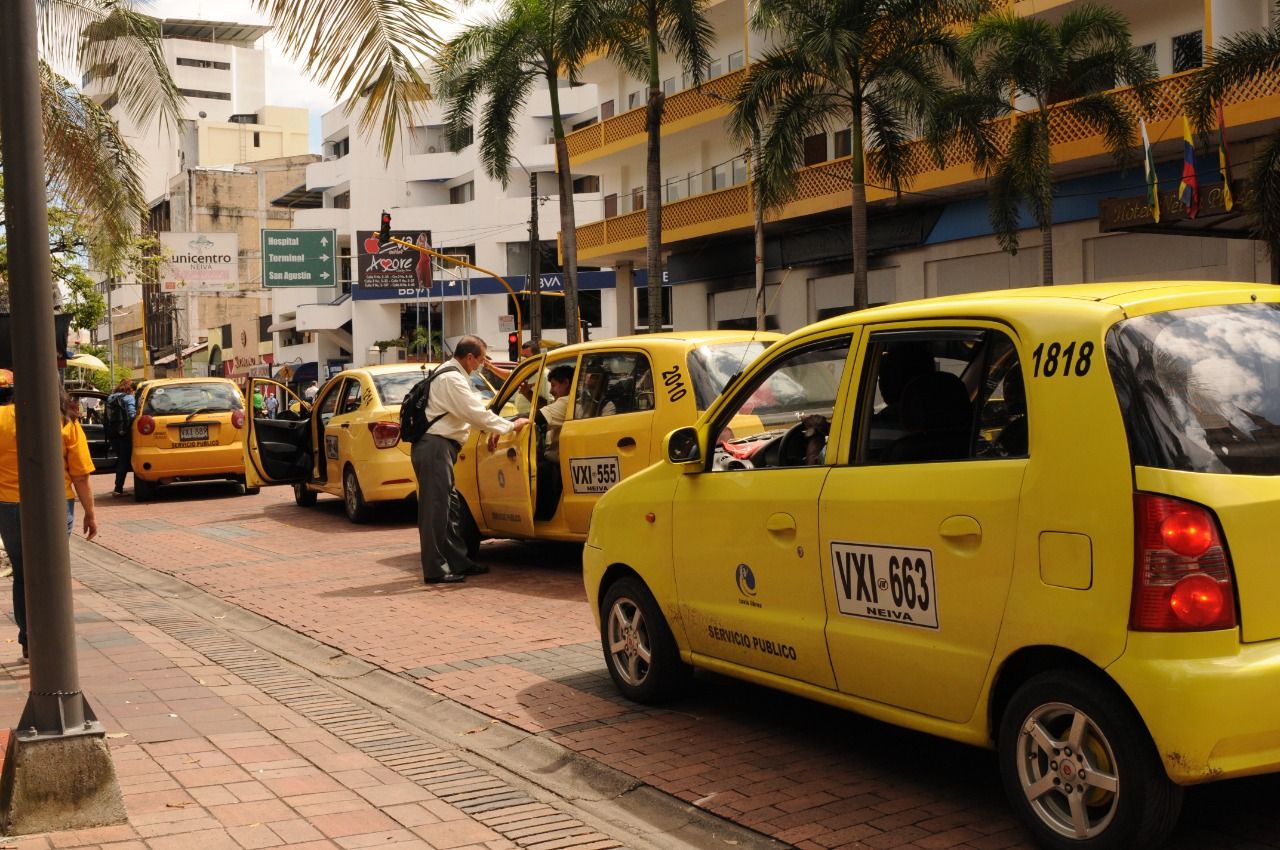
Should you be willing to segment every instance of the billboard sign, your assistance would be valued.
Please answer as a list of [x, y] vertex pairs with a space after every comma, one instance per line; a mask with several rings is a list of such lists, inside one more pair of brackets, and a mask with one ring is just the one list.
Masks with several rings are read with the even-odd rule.
[[159, 268], [161, 290], [168, 292], [221, 292], [238, 290], [238, 235], [234, 233], [200, 232], [163, 232], [159, 234], [162, 259]]
[[[393, 243], [380, 247], [377, 231], [358, 231], [358, 277], [357, 290], [366, 293], [368, 298], [390, 297], [407, 292], [409, 298], [416, 295], [426, 296], [432, 284], [432, 257]], [[431, 248], [431, 231], [391, 231], [392, 237]]]

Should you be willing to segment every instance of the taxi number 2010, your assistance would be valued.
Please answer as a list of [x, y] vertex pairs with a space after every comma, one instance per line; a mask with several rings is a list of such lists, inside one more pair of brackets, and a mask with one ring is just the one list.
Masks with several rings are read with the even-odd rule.
[[934, 629], [938, 628], [937, 600], [932, 550], [832, 541], [831, 557], [836, 596], [841, 614]]

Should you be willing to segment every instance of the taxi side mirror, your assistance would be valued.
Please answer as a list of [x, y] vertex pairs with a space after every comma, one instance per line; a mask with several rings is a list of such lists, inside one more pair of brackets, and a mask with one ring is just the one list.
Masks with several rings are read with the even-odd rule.
[[682, 427], [670, 433], [665, 439], [666, 447], [666, 455], [669, 462], [678, 465], [689, 465], [688, 471], [693, 471], [697, 468], [693, 465], [701, 464], [702, 458], [698, 430], [693, 427]]

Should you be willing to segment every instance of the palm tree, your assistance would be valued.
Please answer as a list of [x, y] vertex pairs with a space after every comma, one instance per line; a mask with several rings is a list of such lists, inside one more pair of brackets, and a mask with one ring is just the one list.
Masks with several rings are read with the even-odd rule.
[[444, 46], [436, 75], [439, 96], [447, 106], [448, 133], [452, 145], [462, 145], [481, 95], [487, 95], [480, 127], [480, 158], [488, 176], [508, 186], [516, 118], [524, 112], [525, 103], [538, 81], [545, 82], [550, 98], [559, 189], [560, 226], [565, 268], [564, 299], [567, 341], [571, 344], [579, 340], [576, 238], [572, 171], [559, 103], [559, 82], [563, 79], [574, 81], [588, 43], [590, 12], [573, 0], [507, 0], [496, 16], [470, 27]]
[[[1200, 133], [1207, 133], [1215, 123], [1217, 107], [1232, 88], [1253, 80], [1280, 74], [1280, 0], [1273, 7], [1270, 28], [1260, 31], [1248, 31], [1225, 40], [1221, 46], [1215, 47], [1207, 65], [1197, 73], [1184, 97], [1186, 112]], [[1254, 160], [1250, 176], [1254, 191], [1249, 207], [1257, 236], [1268, 244], [1274, 270], [1280, 270], [1280, 131], [1273, 133]], [[1273, 270], [1274, 281], [1280, 279]]]
[[958, 57], [955, 25], [971, 20], [986, 5], [982, 0], [759, 0], [752, 22], [754, 28], [777, 33], [779, 44], [751, 66], [737, 94], [730, 122], [734, 136], [744, 141], [761, 138], [752, 181], [758, 209], [779, 206], [789, 198], [796, 185], [797, 171], [804, 165], [804, 138], [839, 127], [849, 130], [853, 265], [855, 310], [868, 306], [866, 171], [899, 193], [912, 177], [909, 142], [945, 89], [946, 71]]
[[[940, 102], [932, 120], [929, 134], [937, 144], [956, 133], [974, 150], [974, 166], [989, 175], [990, 219], [1002, 249], [1017, 254], [1022, 204], [1026, 202], [1042, 236], [1042, 284], [1053, 284], [1053, 182], [1051, 140], [1057, 125], [1067, 122], [1080, 122], [1102, 134], [1106, 148], [1121, 167], [1128, 161], [1136, 134], [1137, 118], [1110, 90], [1122, 84], [1134, 87], [1145, 109], [1149, 106], [1156, 70], [1152, 59], [1133, 45], [1126, 18], [1111, 8], [1086, 3], [1065, 13], [1057, 23], [1008, 11], [984, 15], [961, 41], [966, 64], [965, 88]], [[1001, 126], [991, 123], [1000, 118], [1010, 118], [1007, 140], [1001, 140]]]
[[659, 58], [662, 53], [675, 54], [684, 72], [695, 85], [700, 85], [710, 61], [710, 47], [715, 33], [704, 14], [708, 0], [605, 0], [600, 9], [600, 17], [593, 20], [595, 44], [608, 52], [613, 59], [634, 76], [648, 81], [648, 95], [646, 107], [646, 243], [648, 310], [649, 332], [660, 332], [662, 324], [661, 128], [665, 97], [660, 81]]

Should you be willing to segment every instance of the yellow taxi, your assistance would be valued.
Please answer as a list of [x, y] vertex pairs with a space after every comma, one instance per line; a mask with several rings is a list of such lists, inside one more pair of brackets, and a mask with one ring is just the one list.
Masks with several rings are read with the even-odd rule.
[[[346, 369], [330, 379], [318, 392], [313, 405], [307, 405], [283, 384], [264, 378], [251, 379], [249, 393], [277, 394], [281, 413], [275, 418], [255, 417], [246, 439], [244, 461], [247, 481], [253, 486], [292, 484], [297, 505], [312, 506], [321, 492], [342, 498], [347, 519], [357, 524], [371, 519], [373, 504], [415, 498], [417, 487], [407, 444], [400, 442], [400, 405], [410, 389], [438, 364], [430, 363], [403, 363]], [[476, 390], [486, 399], [494, 397], [489, 377], [479, 371], [471, 377]]]
[[[135, 499], [141, 502], [153, 499], [159, 486], [177, 482], [224, 479], [245, 484], [242, 443], [246, 421], [244, 401], [237, 386], [231, 380], [219, 378], [175, 378], [145, 381], [137, 390], [137, 414], [132, 424], [132, 463]], [[257, 493], [255, 486], [245, 486], [246, 494]]]
[[869, 309], [809, 326], [777, 343], [728, 388], [695, 425], [668, 434], [660, 462], [608, 492], [596, 507], [583, 560], [586, 591], [596, 611], [608, 670], [621, 693], [642, 703], [670, 697], [692, 667], [706, 668], [957, 741], [995, 748], [1009, 802], [1044, 847], [1133, 848], [1159, 844], [1175, 824], [1184, 785], [1280, 770], [1280, 577], [1272, 534], [1280, 511], [1280, 290], [1267, 285], [1178, 282], [1061, 286], [941, 298]]
[[[483, 537], [585, 541], [593, 507], [604, 492], [658, 459], [661, 439], [670, 429], [693, 422], [727, 383], [781, 335], [772, 332], [702, 331], [611, 338], [570, 345], [519, 362], [489, 407], [510, 419], [529, 417], [535, 426], [500, 438], [495, 450], [488, 449], [486, 431], [474, 430], [460, 452], [455, 469], [455, 485], [465, 505], [461, 526], [472, 557]], [[556, 404], [555, 384], [564, 399]], [[566, 381], [551, 381], [557, 375], [567, 376]], [[550, 422], [545, 414], [558, 407]]]

